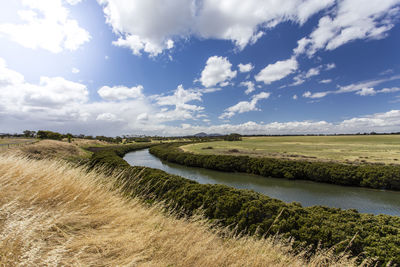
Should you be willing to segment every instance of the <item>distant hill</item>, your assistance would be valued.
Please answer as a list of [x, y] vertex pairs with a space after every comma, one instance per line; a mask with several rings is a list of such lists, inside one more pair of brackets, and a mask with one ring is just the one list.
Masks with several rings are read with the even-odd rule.
[[209, 137], [222, 136], [222, 134], [215, 133], [209, 134], [208, 134], [204, 132], [202, 132], [192, 135], [195, 137]]
[[200, 132], [200, 133], [195, 134], [192, 136], [199, 137], [207, 137], [208, 135], [208, 134], [204, 132]]

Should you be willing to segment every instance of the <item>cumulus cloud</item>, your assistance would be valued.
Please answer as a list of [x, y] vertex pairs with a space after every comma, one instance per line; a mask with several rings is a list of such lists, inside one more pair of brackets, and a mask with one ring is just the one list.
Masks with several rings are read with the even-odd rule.
[[220, 119], [224, 119], [233, 117], [236, 113], [242, 113], [251, 111], [255, 111], [259, 110], [257, 106], [258, 101], [269, 98], [270, 94], [266, 92], [262, 92], [252, 97], [251, 101], [242, 101], [226, 109], [224, 113], [219, 116]]
[[103, 99], [108, 100], [123, 100], [137, 98], [143, 97], [142, 91], [143, 91], [143, 85], [139, 85], [134, 87], [129, 88], [124, 86], [116, 86], [112, 87], [106, 86], [101, 87], [98, 91], [98, 93]]
[[216, 86], [218, 84], [221, 86], [226, 86], [232, 78], [236, 77], [237, 71], [234, 71], [231, 69], [232, 65], [226, 57], [216, 56], [212, 56], [207, 60], [206, 65], [201, 74], [200, 81], [204, 87]]
[[268, 65], [259, 72], [255, 77], [256, 81], [260, 82], [264, 82], [266, 84], [271, 84], [272, 82], [280, 80], [297, 70], [298, 66], [298, 63], [296, 59], [292, 57], [292, 58], [285, 60], [276, 62]]
[[[20, 132], [26, 129], [46, 129], [64, 132], [113, 135], [130, 134], [186, 135], [204, 131], [224, 134], [234, 132], [245, 134], [306, 134], [329, 133], [384, 132], [400, 132], [400, 110], [392, 110], [387, 112], [361, 116], [348, 119], [338, 123], [333, 123], [325, 121], [299, 121], [260, 123], [250, 121], [240, 124], [196, 125], [196, 120], [202, 124], [211, 122], [205, 117], [202, 106], [192, 105], [192, 101], [200, 101], [204, 93], [197, 89], [184, 89], [181, 85], [171, 94], [126, 99], [122, 101], [88, 101], [88, 91], [85, 85], [67, 80], [61, 77], [42, 77], [38, 85], [26, 82], [22, 74], [8, 68], [4, 60], [0, 58], [0, 119], [2, 123], [2, 131], [9, 132]], [[263, 92], [252, 97], [250, 101], [243, 101], [227, 109], [226, 112], [240, 113], [258, 109], [256, 105], [259, 100], [269, 98], [269, 93]], [[374, 91], [381, 93], [399, 92], [400, 88], [396, 87], [379, 89]], [[174, 126], [166, 122], [188, 119], [179, 126]]]
[[[179, 85], [176, 89], [172, 95], [162, 96], [155, 96], [156, 103], [160, 106], [166, 106], [167, 108], [163, 109], [155, 115], [155, 119], [162, 121], [170, 121], [181, 120], [196, 119], [200, 113], [204, 110], [204, 107], [192, 104], [188, 104], [193, 101], [201, 101], [203, 93], [197, 90], [187, 89], [186, 91], [183, 86]], [[170, 106], [174, 107], [171, 110]]]
[[102, 113], [98, 115], [96, 119], [97, 120], [103, 121], [107, 121], [111, 122], [118, 121], [118, 119], [116, 115], [111, 113]]
[[249, 72], [255, 67], [250, 63], [244, 64], [239, 63], [241, 64], [238, 64], [239, 71], [242, 73]]
[[162, 132], [180, 136], [192, 134], [200, 132], [208, 132], [226, 134], [234, 132], [242, 134], [276, 135], [299, 134], [339, 134], [365, 132], [400, 132], [400, 110], [392, 110], [387, 112], [361, 116], [341, 121], [337, 123], [333, 123], [325, 121], [296, 121], [282, 122], [258, 123], [251, 121], [239, 124], [224, 124], [203, 126], [186, 124], [179, 127], [175, 126], [165, 126], [158, 129]]
[[[7, 23], [0, 24], [0, 34], [5, 36], [25, 47], [33, 49], [44, 49], [54, 53], [58, 53], [64, 50], [75, 50], [90, 40], [90, 35], [85, 29], [81, 28], [76, 20], [69, 18], [69, 10], [63, 4], [62, 0], [45, 0], [41, 1], [29, 0], [25, 0], [21, 2], [25, 9], [19, 11], [18, 14], [23, 23], [19, 24]], [[72, 5], [80, 1], [69, 0]]]
[[129, 47], [133, 53], [138, 55], [143, 51], [153, 56], [160, 54], [165, 50], [173, 47], [173, 42], [180, 39], [186, 39], [191, 36], [216, 39], [229, 40], [233, 42], [238, 49], [243, 49], [246, 45], [254, 43], [263, 36], [266, 30], [274, 27], [283, 21], [291, 21], [301, 24], [305, 22], [314, 14], [334, 4], [334, 0], [293, 0], [287, 1], [283, 4], [274, 0], [258, 0], [238, 1], [224, 0], [220, 1], [208, 0], [201, 1], [191, 0], [170, 0], [162, 5], [156, 0], [97, 0], [103, 7], [107, 23], [111, 25], [114, 32], [120, 37], [113, 44], [120, 46]]
[[323, 17], [319, 21], [318, 26], [310, 35], [299, 40], [298, 45], [294, 50], [295, 55], [306, 53], [310, 56], [314, 55], [319, 50], [333, 50], [340, 46], [352, 41], [359, 39], [380, 39], [386, 37], [388, 31], [394, 27], [394, 23], [399, 11], [399, 0], [374, 0], [370, 1], [356, 0], [344, 0], [338, 2], [336, 11]]
[[80, 72], [81, 71], [77, 68], [73, 67], [71, 71], [72, 73], [76, 74]]
[[245, 94], [247, 94], [247, 95], [254, 91], [255, 91], [255, 86], [253, 82], [249, 81], [244, 81], [246, 82], [241, 82], [240, 85], [248, 88], [245, 90]]

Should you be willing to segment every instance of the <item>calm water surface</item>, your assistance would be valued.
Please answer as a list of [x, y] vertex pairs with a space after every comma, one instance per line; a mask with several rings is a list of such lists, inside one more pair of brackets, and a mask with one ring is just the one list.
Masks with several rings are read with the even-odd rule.
[[185, 177], [203, 184], [223, 184], [240, 189], [250, 189], [263, 194], [288, 202], [298, 201], [304, 206], [321, 205], [346, 209], [356, 209], [361, 213], [386, 214], [400, 216], [400, 192], [389, 191], [370, 189], [355, 187], [348, 187], [319, 183], [308, 181], [290, 180], [275, 178], [270, 178], [243, 173], [228, 173], [200, 168], [188, 167], [176, 164], [164, 162], [149, 153], [147, 149], [126, 154], [124, 158], [130, 165], [143, 166], [160, 169], [169, 173]]

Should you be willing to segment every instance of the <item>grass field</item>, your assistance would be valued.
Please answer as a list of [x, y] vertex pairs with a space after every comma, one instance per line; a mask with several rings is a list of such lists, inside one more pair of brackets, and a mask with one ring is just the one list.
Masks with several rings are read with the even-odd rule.
[[400, 135], [369, 135], [365, 136], [361, 135], [357, 136], [296, 136], [274, 137], [244, 137], [242, 141], [236, 141], [232, 142], [224, 141], [201, 143], [186, 145], [182, 147], [183, 151], [205, 154], [218, 154], [241, 155], [246, 155], [254, 157], [272, 157], [301, 160], [324, 161], [355, 162], [367, 162], [391, 164], [400, 164]]

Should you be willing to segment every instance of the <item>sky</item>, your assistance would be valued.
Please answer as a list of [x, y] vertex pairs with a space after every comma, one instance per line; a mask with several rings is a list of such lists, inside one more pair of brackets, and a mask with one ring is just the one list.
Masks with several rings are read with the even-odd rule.
[[43, 129], [76, 134], [99, 135], [143, 135], [181, 136], [200, 132], [225, 134], [235, 132], [244, 134], [320, 134], [378, 132], [400, 132], [400, 0], [165, 0], [0, 0], [0, 132], [9, 133]]

